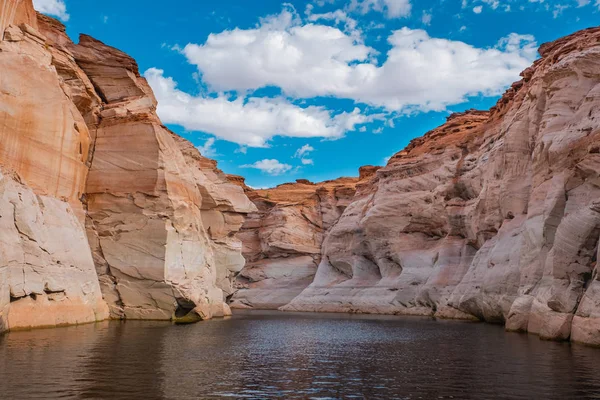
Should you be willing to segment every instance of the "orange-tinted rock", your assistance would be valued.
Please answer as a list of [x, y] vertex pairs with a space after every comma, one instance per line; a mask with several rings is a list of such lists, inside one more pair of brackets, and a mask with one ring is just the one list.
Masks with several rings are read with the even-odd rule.
[[3, 40], [3, 34], [9, 25], [18, 26], [22, 24], [26, 24], [34, 29], [38, 30], [37, 21], [37, 16], [33, 6], [32, 0], [3, 0], [0, 4], [0, 40]]
[[244, 266], [240, 241], [233, 236], [241, 227], [245, 214], [256, 210], [240, 187], [229, 182], [213, 161], [202, 157], [192, 145], [166, 129], [155, 114], [156, 101], [148, 84], [139, 74], [135, 61], [125, 54], [84, 35], [77, 46], [70, 41], [61, 22], [41, 15], [36, 18], [30, 1], [26, 0], [16, 10], [0, 44], [0, 273], [0, 330], [92, 322], [111, 317], [139, 319], [172, 319], [189, 322], [231, 314], [224, 298], [231, 293], [233, 276]]
[[[78, 46], [67, 46], [78, 66], [90, 80], [102, 103], [98, 121], [94, 126], [95, 138], [86, 190], [86, 202], [88, 214], [88, 232], [104, 296], [110, 306], [113, 317], [135, 319], [181, 319], [186, 322], [224, 315], [224, 298], [230, 294], [231, 274], [240, 270], [244, 264], [239, 241], [232, 236], [242, 225], [244, 213], [255, 210], [240, 187], [229, 183], [213, 162], [203, 158], [191, 144], [168, 131], [156, 116], [156, 101], [145, 79], [140, 76], [136, 62], [125, 54], [87, 36], [82, 36]], [[79, 88], [86, 87], [85, 82], [74, 86]]]
[[299, 180], [295, 183], [283, 184], [273, 189], [255, 190], [245, 187], [243, 180], [232, 176], [233, 181], [246, 188], [248, 195], [258, 208], [258, 213], [250, 214], [239, 235], [244, 245], [244, 256], [248, 262], [237, 278], [239, 290], [233, 297], [231, 306], [244, 308], [275, 309], [288, 303], [312, 282], [321, 256], [321, 246], [324, 236], [337, 220], [354, 195], [359, 182], [358, 178], [345, 178], [315, 184], [307, 180]]
[[84, 228], [84, 210], [80, 200], [84, 192], [88, 169], [86, 165], [90, 144], [90, 134], [83, 118], [72, 101], [70, 95], [52, 64], [53, 57], [43, 34], [36, 30], [35, 13], [29, 0], [21, 3], [12, 25], [8, 26], [0, 46], [0, 312], [0, 330], [83, 323], [105, 319], [108, 315], [107, 306], [103, 300]]

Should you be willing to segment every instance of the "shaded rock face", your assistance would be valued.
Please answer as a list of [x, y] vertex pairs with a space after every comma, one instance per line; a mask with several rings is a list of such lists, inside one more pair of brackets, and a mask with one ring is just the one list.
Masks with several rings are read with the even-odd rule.
[[202, 198], [200, 209], [202, 222], [207, 232], [213, 254], [216, 267], [216, 284], [222, 290], [225, 297], [231, 296], [235, 291], [235, 278], [245, 265], [246, 261], [242, 254], [242, 242], [237, 234], [240, 230], [248, 213], [255, 213], [257, 209], [244, 192], [243, 188], [236, 184], [229, 181], [228, 177], [218, 168], [216, 162], [201, 156], [197, 149], [189, 142], [173, 134], [174, 139], [183, 155], [195, 181]]
[[324, 241], [321, 261], [314, 282], [283, 309], [290, 310], [360, 312], [429, 315], [453, 318], [474, 318], [496, 323], [504, 323], [509, 330], [533, 332], [547, 339], [570, 340], [600, 345], [600, 287], [597, 266], [600, 223], [600, 29], [589, 29], [543, 46], [539, 50], [543, 57], [522, 74], [523, 80], [515, 84], [489, 113], [471, 111], [451, 116], [445, 125], [412, 142], [405, 150], [395, 155], [370, 183], [361, 189]]
[[73, 44], [58, 21], [35, 13], [30, 0], [24, 0], [14, 11], [0, 42], [0, 243], [0, 330], [79, 323], [114, 318], [178, 320], [187, 322], [229, 314], [225, 299], [231, 293], [234, 274], [244, 266], [241, 244], [235, 235], [242, 225], [245, 214], [256, 210], [239, 186], [230, 183], [214, 162], [201, 156], [193, 146], [164, 127], [156, 115], [156, 101], [148, 84], [139, 74], [136, 62], [125, 54], [87, 36], [82, 36], [78, 45]]
[[[258, 208], [258, 212], [250, 214], [238, 236], [242, 239], [244, 245], [243, 254], [248, 262], [237, 278], [238, 291], [233, 296], [231, 306], [237, 308], [276, 309], [288, 303], [312, 282], [321, 258], [321, 245], [325, 236], [338, 219], [353, 197], [360, 180], [356, 178], [343, 178], [316, 184], [303, 180], [266, 190], [255, 190], [245, 187], [249, 197]], [[243, 178], [232, 178], [244, 187]]]

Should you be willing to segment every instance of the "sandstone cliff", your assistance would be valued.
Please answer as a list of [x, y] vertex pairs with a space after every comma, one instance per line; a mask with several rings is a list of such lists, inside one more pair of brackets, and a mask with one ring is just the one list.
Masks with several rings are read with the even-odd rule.
[[471, 318], [506, 324], [507, 329], [535, 333], [545, 338], [576, 341], [600, 345], [600, 285], [597, 265], [600, 225], [600, 27], [577, 33], [540, 47], [541, 58], [522, 74], [523, 79], [513, 85], [489, 113], [472, 111], [451, 116], [445, 125], [412, 142], [405, 150], [395, 155], [357, 195], [325, 239], [322, 250], [323, 257], [313, 283], [287, 306], [285, 310], [332, 311], [429, 315], [456, 318]]
[[489, 112], [471, 110], [450, 116], [446, 124], [415, 140], [383, 168], [363, 167], [359, 178], [346, 178], [315, 184], [303, 180], [268, 190], [251, 190], [240, 178], [226, 176], [188, 142], [164, 128], [156, 114], [156, 100], [132, 57], [85, 35], [74, 45], [59, 22], [34, 12], [31, 0], [8, 0], [0, 19], [0, 330], [82, 323], [111, 318], [179, 320], [185, 323], [230, 313], [225, 299], [232, 298], [232, 306], [292, 310], [408, 314], [471, 319], [505, 324], [508, 330], [532, 332], [546, 338], [600, 345], [600, 278], [597, 267], [600, 233], [600, 28], [585, 30], [540, 47], [540, 57]]
[[237, 178], [237, 182], [244, 187], [250, 198], [258, 208], [258, 212], [249, 215], [239, 235], [244, 244], [243, 254], [248, 263], [238, 276], [237, 280], [239, 291], [233, 296], [231, 306], [241, 308], [276, 309], [288, 303], [312, 282], [321, 258], [321, 245], [325, 236], [341, 215], [354, 196], [357, 187], [374, 173], [376, 167], [364, 167], [359, 178], [344, 178], [315, 184], [305, 180], [284, 184], [272, 189], [262, 190], [253, 190], [243, 184], [243, 178]]
[[155, 319], [191, 321], [229, 314], [225, 296], [231, 294], [234, 274], [244, 266], [240, 242], [234, 236], [241, 226], [245, 214], [256, 210], [239, 186], [230, 183], [214, 163], [201, 156], [193, 146], [164, 127], [156, 115], [156, 101], [148, 84], [140, 75], [135, 61], [125, 54], [87, 36], [82, 36], [78, 45], [72, 43], [60, 22], [35, 13], [31, 0], [23, 0], [9, 14], [3, 14], [4, 34], [0, 44], [0, 286], [0, 330], [89, 322], [108, 318]]

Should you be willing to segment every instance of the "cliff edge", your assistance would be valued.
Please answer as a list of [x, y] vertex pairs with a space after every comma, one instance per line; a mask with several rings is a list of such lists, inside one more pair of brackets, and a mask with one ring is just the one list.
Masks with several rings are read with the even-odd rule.
[[72, 43], [60, 21], [35, 13], [31, 0], [12, 2], [2, 20], [5, 28], [0, 45], [0, 255], [0, 330], [83, 323], [112, 318], [167, 320], [190, 322], [231, 313], [225, 301], [232, 290], [234, 276], [244, 265], [241, 242], [235, 237], [247, 213], [257, 210], [238, 185], [230, 183], [214, 162], [203, 157], [193, 145], [166, 129], [156, 115], [156, 100], [146, 80], [140, 76], [136, 62], [131, 57], [88, 36], [82, 35], [78, 44]]

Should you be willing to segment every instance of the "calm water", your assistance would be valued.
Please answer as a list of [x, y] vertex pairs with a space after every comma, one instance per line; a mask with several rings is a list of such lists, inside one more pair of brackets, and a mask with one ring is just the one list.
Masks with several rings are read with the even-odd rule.
[[491, 325], [395, 317], [299, 314], [288, 314], [273, 312], [237, 313], [232, 319], [211, 321], [189, 326], [174, 326], [159, 323], [117, 322], [58, 329], [11, 333], [0, 337], [0, 399], [53, 399], [58, 398], [109, 399], [301, 398], [432, 399], [600, 399], [600, 350], [542, 341], [532, 336], [505, 333], [502, 328]]

